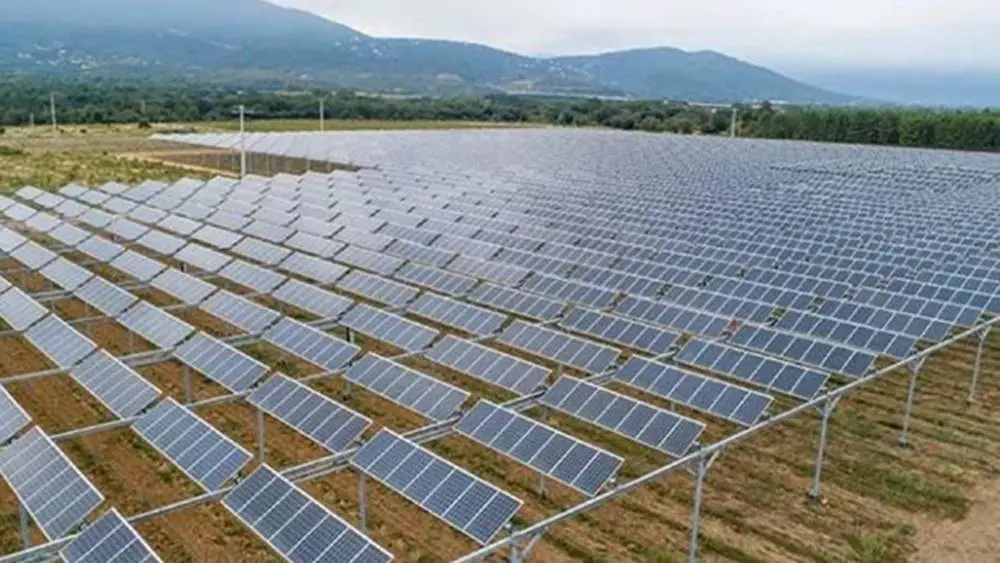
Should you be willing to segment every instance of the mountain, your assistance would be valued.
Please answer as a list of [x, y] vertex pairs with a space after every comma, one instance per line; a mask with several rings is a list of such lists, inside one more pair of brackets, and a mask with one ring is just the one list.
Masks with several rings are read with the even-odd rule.
[[294, 80], [316, 86], [400, 93], [435, 94], [510, 92], [553, 95], [603, 96], [723, 102], [761, 100], [819, 103], [849, 103], [853, 98], [798, 82], [772, 71], [709, 51], [691, 53], [669, 48], [645, 49], [584, 56], [544, 58], [524, 56], [482, 45], [438, 40], [376, 38], [315, 15], [257, 0], [0, 0], [0, 72], [33, 73], [109, 77], [186, 77], [240, 83], [280, 83]]

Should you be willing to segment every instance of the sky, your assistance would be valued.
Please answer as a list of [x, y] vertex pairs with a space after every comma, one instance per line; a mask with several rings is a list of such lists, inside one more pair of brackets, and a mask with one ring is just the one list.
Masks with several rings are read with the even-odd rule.
[[754, 62], [783, 68], [840, 67], [891, 67], [972, 69], [1000, 69], [1000, 13], [994, 0], [502, 0], [271, 0], [278, 4], [304, 9], [355, 28], [370, 35], [393, 37], [422, 37], [477, 42], [525, 54], [581, 54], [628, 48], [668, 45], [689, 50], [711, 49]]

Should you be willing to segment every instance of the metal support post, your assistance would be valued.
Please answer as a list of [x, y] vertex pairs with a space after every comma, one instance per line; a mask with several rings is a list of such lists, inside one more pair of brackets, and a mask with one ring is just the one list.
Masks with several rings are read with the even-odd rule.
[[524, 563], [527, 559], [532, 549], [542, 537], [545, 531], [533, 535], [523, 547], [518, 547], [517, 543], [512, 544], [508, 558], [509, 563]]
[[908, 446], [908, 440], [909, 426], [911, 418], [914, 398], [919, 374], [925, 362], [925, 357], [920, 358], [906, 365], [911, 374], [909, 382], [901, 434], [899, 440], [899, 445], [904, 448]]
[[257, 437], [258, 457], [260, 463], [265, 463], [266, 459], [266, 443], [265, 422], [264, 411], [258, 407], [257, 412]]
[[359, 490], [358, 488], [359, 495], [360, 529], [361, 533], [367, 533], [367, 497], [366, 484], [367, 478], [365, 473], [361, 472], [359, 474]]
[[30, 518], [26, 509], [23, 503], [18, 502], [19, 512], [20, 534], [23, 547], [26, 549], [31, 547], [30, 524]]
[[821, 491], [821, 479], [827, 441], [829, 419], [842, 396], [838, 396], [831, 399], [827, 399], [820, 408], [821, 420], [819, 442], [817, 450], [816, 461], [812, 483], [809, 493], [809, 497], [814, 501], [818, 502], [822, 500]]
[[990, 327], [986, 327], [976, 332], [978, 344], [974, 365], [972, 379], [967, 400], [969, 404], [975, 402], [975, 396], [977, 389], [978, 381], [981, 370], [982, 358], [986, 342], [990, 331]]
[[698, 546], [701, 521], [701, 511], [704, 483], [710, 468], [717, 454], [713, 454], [707, 456], [703, 455], [697, 459], [697, 465], [695, 471], [695, 489], [692, 514], [691, 533], [687, 561], [687, 563], [697, 563], [698, 559]]
[[186, 363], [184, 366], [184, 383], [185, 403], [189, 405], [192, 401], [192, 379], [190, 367]]

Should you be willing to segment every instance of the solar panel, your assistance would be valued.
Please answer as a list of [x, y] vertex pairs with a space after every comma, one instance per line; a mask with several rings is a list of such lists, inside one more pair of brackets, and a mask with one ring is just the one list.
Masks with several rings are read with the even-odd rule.
[[0, 294], [1, 294], [5, 291], [12, 286], [8, 281], [1, 276], [0, 277]]
[[359, 450], [350, 463], [356, 467], [425, 510], [481, 544], [486, 544], [520, 509], [522, 501], [484, 481], [444, 459], [387, 429], [383, 429]]
[[535, 273], [524, 283], [523, 287], [527, 291], [544, 295], [575, 304], [597, 309], [603, 309], [609, 307], [615, 300], [617, 292], [567, 280], [559, 277]]
[[67, 223], [63, 223], [58, 227], [49, 232], [48, 236], [68, 246], [75, 246], [92, 235], [84, 230]]
[[352, 306], [355, 302], [347, 298], [296, 280], [289, 280], [272, 293], [272, 297], [324, 319], [337, 319]]
[[56, 539], [65, 535], [84, 520], [88, 514], [103, 502], [104, 497], [87, 479], [40, 428], [35, 427], [0, 451], [0, 473], [41, 530], [50, 539]]
[[391, 361], [369, 353], [356, 362], [344, 375], [345, 380], [355, 383], [395, 403], [410, 409], [432, 420], [444, 420], [454, 415], [469, 396], [467, 392]]
[[466, 413], [455, 427], [456, 431], [537, 471], [589, 496], [597, 494], [607, 481], [613, 477], [623, 463], [623, 459], [619, 457], [517, 413], [481, 399], [470, 411]]
[[130, 368], [103, 350], [99, 350], [68, 372], [70, 376], [86, 389], [114, 414], [120, 418], [127, 418], [135, 416], [159, 398], [162, 392]]
[[27, 200], [33, 200], [40, 196], [44, 194], [45, 192], [36, 187], [30, 186], [26, 186], [19, 189], [15, 192], [15, 195], [20, 198]]
[[199, 306], [200, 309], [208, 312], [214, 316], [248, 333], [256, 334], [261, 332], [282, 316], [272, 310], [224, 290], [220, 290]]
[[362, 304], [360, 304], [344, 315], [340, 321], [342, 326], [374, 338], [391, 344], [403, 350], [414, 352], [424, 349], [438, 336], [437, 332], [420, 324], [408, 320], [402, 317]]
[[285, 242], [285, 246], [299, 250], [303, 252], [317, 256], [324, 259], [330, 259], [343, 249], [346, 245], [316, 235], [300, 231]]
[[139, 205], [128, 213], [129, 217], [140, 222], [152, 225], [156, 224], [165, 219], [169, 215], [165, 212], [146, 205]]
[[179, 346], [175, 353], [176, 358], [213, 381], [234, 392], [243, 392], [250, 388], [270, 371], [269, 367], [232, 347], [203, 333], [199, 333]]
[[655, 324], [671, 327], [683, 332], [708, 336], [721, 336], [729, 325], [729, 320], [724, 317], [668, 303], [643, 299], [636, 297], [628, 296], [615, 308], [615, 312], [620, 315]]
[[351, 447], [371, 424], [371, 420], [348, 409], [322, 394], [281, 374], [277, 374], [259, 386], [247, 399], [252, 404], [283, 421], [328, 450], [335, 453], [344, 451]]
[[242, 467], [252, 458], [251, 454], [189, 410], [168, 397], [134, 423], [133, 428], [158, 451], [173, 462], [191, 479], [210, 492], [223, 487], [227, 481], [235, 477]]
[[267, 242], [252, 238], [245, 238], [230, 250], [230, 251], [241, 256], [251, 259], [267, 266], [273, 266], [279, 263], [287, 257], [292, 251], [286, 248]]
[[557, 318], [565, 308], [564, 304], [550, 299], [487, 283], [484, 283], [476, 288], [469, 296], [469, 300], [481, 304], [539, 321], [548, 321]]
[[245, 234], [252, 235], [261, 239], [280, 244], [289, 238], [295, 231], [291, 229], [267, 222], [261, 221], [254, 221], [242, 229]]
[[337, 371], [344, 367], [360, 352], [359, 348], [344, 341], [335, 338], [319, 330], [287, 318], [283, 319], [269, 329], [262, 337], [266, 341], [330, 372]]
[[74, 539], [59, 552], [66, 563], [107, 563], [111, 562], [122, 563], [158, 563], [163, 562], [143, 539], [113, 507], [96, 521], [88, 526]]
[[182, 262], [193, 266], [206, 272], [213, 273], [217, 272], [234, 259], [208, 248], [195, 243], [190, 243], [174, 255], [174, 258]]
[[26, 426], [31, 423], [31, 418], [4, 387], [0, 387], [0, 444], [5, 444], [9, 441]]
[[675, 357], [676, 361], [709, 370], [781, 393], [806, 399], [812, 399], [826, 384], [828, 376], [824, 373], [775, 359], [709, 341], [693, 339]]
[[550, 370], [489, 348], [448, 335], [433, 346], [426, 356], [431, 361], [470, 376], [521, 395], [526, 395], [537, 391], [545, 383]]
[[732, 336], [733, 343], [753, 349], [764, 351], [775, 356], [784, 357], [811, 365], [821, 367], [830, 371], [857, 377], [863, 377], [872, 366], [875, 358], [873, 354], [848, 347], [781, 332], [767, 328], [745, 325]]
[[840, 319], [826, 317], [806, 312], [790, 311], [785, 313], [775, 326], [779, 329], [810, 335], [849, 345], [854, 347], [901, 360], [909, 356], [916, 344], [916, 338], [877, 329]]
[[9, 253], [9, 255], [33, 271], [37, 271], [50, 262], [57, 259], [58, 255], [44, 247], [32, 241], [28, 241]]
[[21, 235], [8, 229], [0, 227], [0, 252], [9, 253], [27, 241], [27, 239]]
[[74, 296], [110, 317], [117, 317], [138, 300], [135, 296], [99, 277], [94, 276], [86, 283], [74, 291]]
[[335, 260], [348, 265], [366, 270], [385, 276], [389, 276], [403, 265], [405, 261], [401, 259], [353, 246], [349, 246], [336, 255]]
[[41, 275], [61, 288], [68, 291], [72, 291], [82, 285], [94, 275], [85, 269], [63, 258], [59, 258], [44, 267], [39, 271]]
[[79, 194], [78, 199], [94, 206], [99, 205], [111, 198], [109, 194], [100, 192], [95, 190], [91, 190], [87, 189]]
[[498, 338], [499, 342], [532, 354], [549, 359], [558, 363], [590, 373], [603, 373], [615, 362], [619, 354], [618, 350], [587, 341], [558, 332], [519, 321], [514, 321]]
[[240, 231], [253, 220], [243, 215], [234, 212], [219, 210], [214, 213], [206, 219], [207, 223], [232, 231]]
[[169, 268], [149, 282], [151, 286], [167, 294], [188, 305], [197, 305], [218, 289], [213, 285], [173, 268]]
[[627, 347], [657, 355], [662, 355], [671, 349], [680, 338], [679, 334], [611, 315], [582, 309], [573, 309], [560, 324], [564, 328], [574, 332], [591, 336], [603, 340], [620, 344]]
[[431, 265], [437, 267], [442, 267], [450, 261], [456, 256], [455, 252], [443, 250], [435, 248], [407, 240], [396, 239], [385, 251], [386, 253], [395, 256], [414, 262]]
[[469, 276], [494, 282], [502, 285], [511, 286], [519, 285], [532, 271], [513, 265], [490, 261], [481, 260], [474, 258], [460, 255], [447, 265], [447, 269], [461, 273]]
[[227, 250], [234, 247], [243, 238], [243, 235], [236, 233], [210, 225], [205, 225], [189, 235], [192, 238], [200, 241], [221, 250]]
[[39, 212], [25, 222], [26, 225], [33, 230], [42, 233], [47, 233], [52, 230], [63, 224], [60, 220], [49, 214], [44, 212]]
[[283, 270], [317, 282], [323, 285], [333, 284], [348, 272], [347, 268], [327, 260], [296, 252], [288, 256], [278, 267]]
[[127, 241], [134, 241], [138, 239], [149, 230], [149, 228], [128, 219], [123, 218], [119, 218], [105, 227], [105, 230], [118, 237]]
[[202, 224], [196, 221], [177, 215], [172, 214], [167, 216], [158, 223], [157, 226], [175, 233], [182, 236], [189, 236], [200, 228]]
[[23, 331], [48, 314], [48, 310], [18, 288], [11, 287], [0, 296], [0, 318], [12, 329], [16, 331]]
[[288, 278], [270, 270], [238, 260], [233, 260], [217, 274], [222, 277], [237, 284], [254, 290], [260, 293], [269, 293]]
[[88, 211], [90, 208], [73, 200], [65, 200], [57, 206], [54, 210], [55, 211], [65, 218], [71, 219], [79, 217]]
[[118, 322], [136, 334], [142, 337], [159, 348], [165, 350], [171, 349], [195, 331], [194, 327], [144, 301], [140, 301], [127, 311], [116, 318]]
[[497, 332], [507, 319], [504, 315], [430, 293], [425, 293], [408, 307], [407, 312], [429, 319], [446, 326], [474, 335], [484, 336]]
[[394, 558], [391, 554], [324, 507], [268, 466], [262, 465], [251, 475], [239, 483], [222, 501], [223, 505], [256, 533], [287, 561], [298, 563], [387, 563]]
[[129, 250], [115, 258], [110, 264], [113, 267], [126, 273], [141, 282], [148, 282], [162, 272], [166, 267], [164, 264], [133, 251]]
[[652, 361], [637, 357], [633, 357], [614, 374], [614, 380], [620, 382], [670, 401], [717, 416], [744, 426], [751, 426], [759, 420], [773, 400], [770, 396], [709, 378], [681, 368]]
[[413, 300], [419, 292], [416, 288], [378, 276], [354, 270], [336, 284], [338, 289], [359, 295], [375, 302], [397, 307], [401, 307]]
[[93, 236], [76, 246], [76, 250], [90, 257], [103, 262], [109, 263], [116, 257], [122, 254], [126, 250], [124, 246], [109, 241], [99, 236]]
[[18, 221], [25, 221], [39, 211], [20, 203], [16, 203], [6, 209], [2, 212], [11, 219]]
[[156, 230], [151, 230], [137, 240], [137, 244], [165, 256], [171, 256], [187, 244], [187, 241], [178, 237]]
[[96, 229], [103, 229], [112, 222], [115, 218], [114, 216], [97, 209], [91, 208], [77, 218], [78, 220]]
[[683, 417], [677, 414], [642, 402], [581, 380], [562, 376], [541, 398], [542, 403], [552, 408], [676, 457], [682, 457], [689, 451], [698, 439], [705, 427], [703, 423]]
[[407, 263], [400, 271], [395, 274], [395, 278], [425, 287], [433, 289], [438, 292], [453, 296], [461, 296], [466, 294], [476, 285], [477, 281], [471, 278], [435, 268], [411, 263]]
[[55, 364], [60, 368], [68, 368], [78, 363], [95, 349], [96, 345], [56, 316], [50, 315], [35, 324], [24, 333], [24, 337]]

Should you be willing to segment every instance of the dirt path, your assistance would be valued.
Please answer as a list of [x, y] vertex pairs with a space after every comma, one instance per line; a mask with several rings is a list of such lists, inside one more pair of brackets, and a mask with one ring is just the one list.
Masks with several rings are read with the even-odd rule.
[[914, 563], [977, 563], [1000, 562], [1000, 478], [989, 483], [973, 495], [973, 505], [967, 517], [961, 521], [933, 522], [926, 522], [919, 526], [920, 531], [917, 541], [917, 553], [910, 559]]

